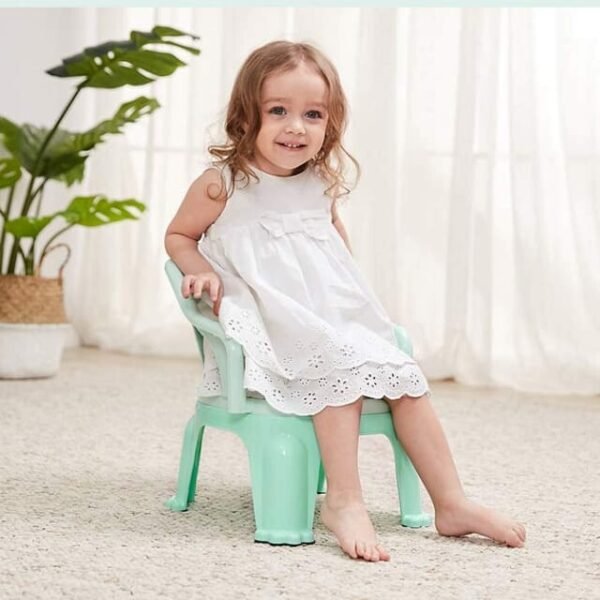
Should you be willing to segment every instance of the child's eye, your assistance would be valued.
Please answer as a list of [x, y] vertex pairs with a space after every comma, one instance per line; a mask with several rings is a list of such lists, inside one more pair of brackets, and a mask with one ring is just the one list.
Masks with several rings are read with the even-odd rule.
[[321, 119], [322, 117], [322, 115], [320, 111], [315, 110], [311, 110], [306, 113], [309, 118], [312, 119]]
[[270, 113], [278, 115], [282, 115], [285, 114], [285, 108], [281, 106], [275, 106], [270, 109], [269, 112]]

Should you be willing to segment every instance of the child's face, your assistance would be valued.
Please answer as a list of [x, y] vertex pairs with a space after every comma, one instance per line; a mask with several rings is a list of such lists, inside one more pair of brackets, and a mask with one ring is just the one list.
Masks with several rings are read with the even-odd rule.
[[328, 91], [325, 81], [315, 70], [302, 62], [298, 67], [290, 71], [272, 74], [264, 80], [261, 92], [261, 127], [256, 140], [254, 155], [254, 162], [259, 169], [276, 176], [290, 176], [295, 169], [315, 156], [323, 145], [328, 119], [327, 109], [328, 101]]

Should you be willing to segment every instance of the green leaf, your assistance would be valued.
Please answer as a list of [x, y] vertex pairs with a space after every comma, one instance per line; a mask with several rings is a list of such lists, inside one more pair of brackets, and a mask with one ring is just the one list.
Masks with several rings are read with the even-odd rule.
[[112, 41], [105, 42], [93, 47], [85, 48], [84, 53], [92, 57], [97, 57], [101, 58], [105, 56], [110, 56], [110, 52], [123, 51], [135, 49], [135, 45], [129, 40], [116, 42]]
[[84, 163], [76, 165], [72, 168], [66, 171], [55, 176], [54, 179], [62, 182], [68, 187], [69, 187], [76, 183], [83, 181], [84, 176], [85, 172], [85, 167]]
[[145, 85], [155, 80], [142, 74], [136, 66], [131, 66], [119, 64], [113, 59], [110, 65], [106, 65], [104, 70], [98, 71], [89, 77], [85, 83], [85, 87], [110, 89], [130, 85], [136, 86], [141, 85]]
[[39, 234], [56, 216], [56, 213], [54, 215], [36, 218], [34, 217], [20, 217], [10, 220], [5, 223], [5, 230], [18, 238], [36, 238]]
[[116, 200], [109, 200], [104, 196], [98, 195], [96, 196], [82, 196], [74, 198], [69, 205], [66, 210], [60, 213], [68, 223], [90, 227], [100, 226], [124, 220], [135, 220], [139, 219], [140, 215], [146, 208], [144, 204], [134, 199]]
[[[154, 112], [160, 105], [156, 99], [141, 96], [121, 105], [112, 117], [103, 121], [89, 130], [81, 133], [74, 133], [59, 128], [45, 150], [44, 155], [37, 168], [37, 175], [46, 178], [59, 180], [69, 186], [84, 179], [85, 165], [89, 152], [109, 134], [120, 134], [124, 126]], [[16, 127], [16, 144], [13, 153], [27, 171], [31, 173], [35, 164], [36, 157], [47, 134], [48, 129], [26, 124], [20, 128]]]
[[103, 121], [88, 131], [78, 134], [73, 135], [71, 146], [71, 150], [79, 152], [90, 150], [99, 143], [104, 141], [104, 136], [111, 134], [118, 134], [122, 133], [122, 127], [128, 123], [133, 123], [145, 116], [150, 114], [161, 106], [156, 99], [141, 96], [120, 106], [115, 114], [112, 118]]
[[125, 220], [137, 220], [146, 208], [144, 204], [134, 199], [116, 200], [110, 200], [100, 194], [96, 196], [83, 196], [74, 198], [69, 205], [66, 210], [42, 217], [19, 217], [6, 222], [5, 226], [6, 231], [18, 238], [36, 238], [56, 217], [63, 217], [69, 224], [90, 227], [101, 226]]
[[137, 49], [141, 48], [145, 45], [153, 43], [157, 43], [161, 41], [161, 36], [153, 32], [143, 32], [134, 30], [130, 32], [130, 39]]
[[22, 174], [19, 161], [13, 158], [4, 158], [0, 160], [0, 189], [11, 187], [19, 180]]
[[175, 37], [188, 37], [195, 41], [198, 37], [167, 26], [156, 26], [149, 32], [131, 31], [129, 40], [106, 42], [97, 46], [85, 48], [82, 53], [63, 59], [62, 64], [47, 71], [51, 75], [61, 77], [86, 77], [79, 85], [83, 87], [105, 88], [105, 89], [121, 87], [125, 85], [143, 85], [155, 81], [156, 77], [168, 76], [185, 63], [172, 54], [143, 47], [150, 45], [159, 47], [162, 45], [173, 46], [195, 55], [200, 53], [198, 48], [177, 43], [168, 38]]
[[183, 32], [174, 28], [167, 26], [155, 25], [152, 30], [152, 33], [162, 38], [167, 37], [174, 37], [183, 36], [193, 38], [191, 39], [195, 40], [201, 39], [197, 35], [189, 33]]
[[134, 53], [132, 52], [126, 52], [120, 55], [120, 61], [128, 61], [140, 69], [157, 76], [169, 76], [178, 68], [186, 64], [174, 55], [169, 53], [149, 50], [140, 50]]
[[160, 107], [159, 102], [154, 98], [150, 98], [142, 96], [121, 105], [112, 121], [122, 120], [123, 123], [134, 122], [142, 117], [150, 114]]
[[[37, 168], [37, 175], [45, 178], [60, 179], [66, 182], [80, 180], [76, 178], [82, 175], [83, 164], [87, 158], [87, 155], [80, 155], [74, 147], [75, 135], [70, 132], [58, 129], [45, 150], [44, 155]], [[37, 156], [48, 131], [46, 128], [41, 128], [25, 123], [19, 132], [21, 133], [16, 151], [16, 156], [27, 171], [32, 174]], [[65, 180], [62, 175], [72, 172]]]
[[[89, 76], [96, 72], [98, 69], [93, 56], [79, 55], [63, 59], [64, 67], [58, 67], [47, 71], [48, 74], [59, 76]], [[65, 72], [69, 75], [61, 75], [60, 72]]]
[[0, 117], [0, 141], [5, 148], [13, 154], [14, 154], [18, 145], [18, 140], [21, 134], [21, 128], [17, 125], [4, 117]]
[[62, 154], [55, 156], [47, 157], [46, 154], [38, 174], [46, 178], [53, 179], [61, 178], [64, 180], [63, 176], [69, 175], [65, 180], [70, 180], [76, 175], [82, 174], [83, 166], [87, 159], [87, 155], [79, 155], [74, 152], [69, 154]]
[[37, 153], [48, 130], [44, 128], [39, 128], [29, 124], [24, 124], [21, 128], [16, 142], [15, 153], [18, 158], [25, 169], [31, 174]]
[[197, 48], [185, 45], [172, 41], [163, 41], [164, 44], [179, 48], [187, 51], [194, 55], [200, 55], [201, 51]]

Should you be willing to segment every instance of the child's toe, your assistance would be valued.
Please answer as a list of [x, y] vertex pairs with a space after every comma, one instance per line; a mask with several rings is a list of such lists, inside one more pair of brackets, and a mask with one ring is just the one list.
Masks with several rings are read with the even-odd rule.
[[386, 561], [390, 560], [390, 555], [380, 544], [376, 545], [376, 550], [377, 548], [380, 558], [380, 560]]
[[381, 559], [380, 554], [377, 548], [377, 546], [373, 546], [372, 545], [370, 555], [371, 553], [371, 561], [376, 562], [377, 562]]
[[521, 535], [517, 526], [513, 526], [507, 533], [506, 537], [504, 541], [508, 546], [515, 547], [521, 547], [525, 541], [521, 537]]
[[364, 558], [364, 557], [366, 550], [366, 546], [364, 542], [356, 542], [355, 546], [356, 548], [356, 557], [359, 558]]

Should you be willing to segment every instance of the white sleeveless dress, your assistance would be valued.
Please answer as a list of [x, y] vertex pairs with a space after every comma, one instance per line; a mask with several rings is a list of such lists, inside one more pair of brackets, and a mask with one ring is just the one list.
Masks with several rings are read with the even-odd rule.
[[[207, 230], [199, 242], [199, 250], [223, 281], [224, 292], [218, 319], [227, 335], [242, 345], [245, 358], [245, 387], [254, 397], [263, 397], [277, 411], [300, 415], [313, 415], [328, 406], [346, 405], [362, 397], [395, 399], [406, 395], [417, 397], [429, 392], [426, 379], [415, 361], [397, 348], [393, 323], [361, 274], [352, 256], [332, 223], [330, 198], [324, 194], [326, 185], [311, 167], [298, 174], [287, 177], [274, 176], [255, 169], [260, 181], [236, 188], [219, 217]], [[222, 393], [218, 370], [211, 346], [205, 342], [205, 360], [200, 395], [207, 398]], [[210, 307], [212, 303], [205, 292], [203, 298]], [[222, 172], [229, 184], [228, 169]], [[215, 318], [204, 305], [204, 313]]]

